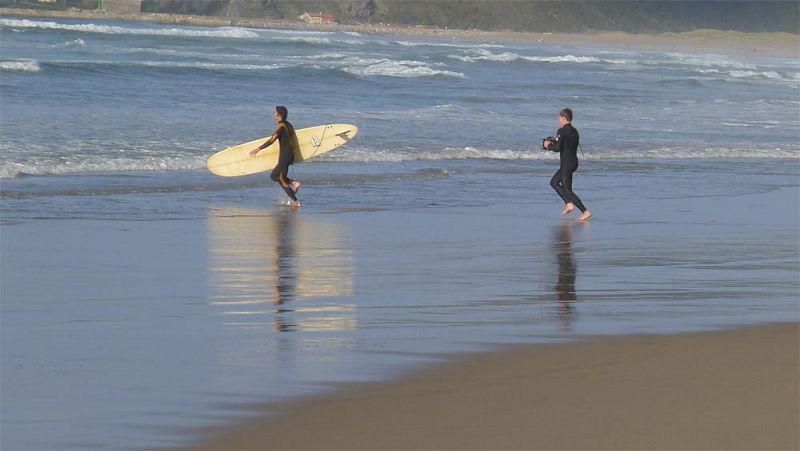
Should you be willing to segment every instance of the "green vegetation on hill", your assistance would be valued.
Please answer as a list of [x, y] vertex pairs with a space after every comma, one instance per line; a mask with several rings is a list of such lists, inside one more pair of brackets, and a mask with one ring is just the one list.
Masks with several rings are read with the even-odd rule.
[[[699, 29], [729, 30], [747, 32], [779, 32], [800, 33], [800, 1], [796, 0], [141, 0], [141, 12], [219, 16], [234, 19], [295, 19], [305, 12], [323, 12], [333, 14], [340, 23], [381, 23], [429, 26], [444, 28], [546, 32], [582, 32], [590, 30], [621, 31], [637, 33], [684, 32]], [[51, 0], [45, 3], [52, 8], [80, 7], [94, 9], [98, 4], [98, 0]], [[37, 0], [0, 0], [0, 6], [24, 7], [44, 4]]]
[[636, 0], [467, 0], [144, 0], [143, 11], [224, 16], [234, 18], [260, 18], [293, 19], [305, 12], [324, 12], [334, 14], [340, 23], [386, 23], [431, 26], [447, 28], [548, 32], [580, 32], [590, 30], [604, 30], [634, 32], [681, 32], [702, 29], [734, 30], [748, 32], [772, 32], [777, 31], [800, 33], [800, 3], [796, 0], [697, 0]]

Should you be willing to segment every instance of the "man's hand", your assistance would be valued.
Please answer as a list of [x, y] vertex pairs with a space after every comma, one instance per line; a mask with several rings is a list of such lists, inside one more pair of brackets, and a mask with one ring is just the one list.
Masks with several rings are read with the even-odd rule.
[[248, 154], [253, 158], [255, 158], [260, 150], [262, 150], [259, 148], [257, 148], [253, 150]]

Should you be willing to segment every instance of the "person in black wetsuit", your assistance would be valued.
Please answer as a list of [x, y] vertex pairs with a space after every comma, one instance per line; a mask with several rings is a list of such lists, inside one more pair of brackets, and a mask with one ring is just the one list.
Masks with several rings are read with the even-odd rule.
[[288, 111], [286, 107], [282, 106], [277, 106], [274, 114], [274, 118], [277, 124], [277, 128], [268, 140], [257, 148], [250, 152], [250, 157], [255, 157], [259, 151], [269, 146], [278, 139], [280, 147], [278, 162], [271, 174], [271, 179], [279, 183], [291, 200], [291, 206], [299, 207], [300, 203], [296, 195], [301, 185], [299, 181], [288, 178], [288, 171], [289, 167], [294, 161], [295, 152], [299, 150], [298, 140], [293, 125], [286, 120], [288, 116]]
[[554, 139], [546, 138], [543, 142], [543, 149], [560, 153], [560, 168], [554, 175], [550, 182], [551, 187], [556, 191], [565, 203], [565, 208], [560, 215], [565, 215], [571, 212], [577, 207], [582, 213], [577, 221], [586, 221], [592, 216], [591, 212], [587, 209], [572, 188], [573, 173], [577, 170], [579, 165], [577, 153], [579, 144], [579, 133], [572, 125], [572, 109], [566, 108], [559, 113], [559, 123], [560, 127]]

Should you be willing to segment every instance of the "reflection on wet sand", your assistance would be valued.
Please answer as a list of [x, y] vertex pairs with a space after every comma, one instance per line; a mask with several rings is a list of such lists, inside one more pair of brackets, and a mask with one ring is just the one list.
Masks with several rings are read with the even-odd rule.
[[211, 305], [222, 308], [220, 312], [227, 320], [224, 324], [232, 326], [262, 328], [268, 323], [277, 331], [316, 330], [353, 330], [356, 326], [354, 305], [334, 303], [324, 304], [325, 298], [351, 295], [353, 291], [353, 265], [351, 248], [344, 244], [344, 236], [338, 224], [312, 221], [296, 210], [272, 210], [229, 208], [209, 210], [208, 226]]
[[573, 221], [566, 221], [556, 229], [553, 238], [553, 252], [557, 263], [558, 271], [554, 290], [558, 303], [558, 317], [563, 326], [568, 328], [574, 319], [575, 311], [574, 303], [577, 299], [575, 285], [577, 269], [573, 256], [572, 245]]

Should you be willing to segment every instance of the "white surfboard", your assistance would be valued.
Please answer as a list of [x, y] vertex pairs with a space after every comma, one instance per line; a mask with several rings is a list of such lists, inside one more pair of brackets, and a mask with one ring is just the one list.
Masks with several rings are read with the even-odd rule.
[[[250, 152], [267, 141], [270, 137], [262, 138], [227, 148], [220, 151], [211, 156], [207, 162], [208, 169], [217, 176], [232, 177], [248, 175], [271, 170], [275, 167], [278, 161], [279, 149], [279, 141], [260, 151], [256, 157], [251, 157]], [[358, 126], [347, 124], [328, 124], [296, 130], [299, 147], [299, 151], [295, 153], [294, 163], [298, 163], [331, 151], [349, 142], [358, 132]]]

